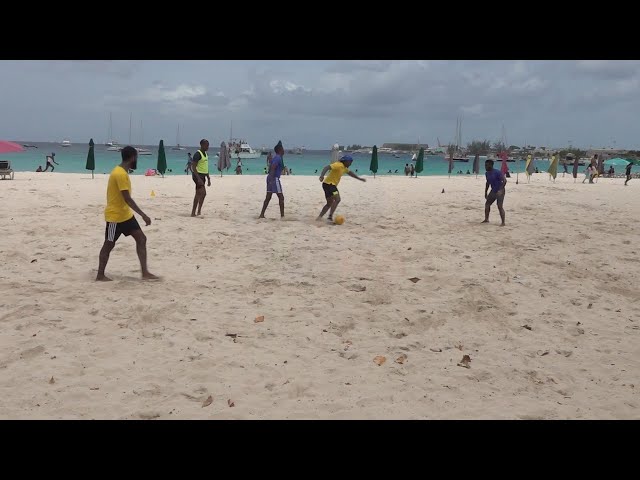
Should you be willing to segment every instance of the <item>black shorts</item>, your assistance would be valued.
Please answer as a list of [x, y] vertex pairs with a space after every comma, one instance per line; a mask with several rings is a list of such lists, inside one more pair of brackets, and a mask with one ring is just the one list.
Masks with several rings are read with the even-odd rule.
[[196, 188], [198, 188], [198, 177], [202, 180], [202, 184], [203, 186], [206, 185], [206, 174], [201, 173], [197, 172], [192, 172], [192, 179], [196, 185]]
[[327, 199], [339, 195], [338, 187], [332, 184], [328, 184], [323, 182], [322, 186], [325, 193], [326, 200]]
[[504, 197], [506, 193], [505, 190], [502, 190], [502, 194], [498, 195], [495, 191], [491, 190], [488, 196], [486, 201], [486, 205], [491, 206], [496, 200], [497, 202], [498, 207], [502, 207], [503, 205]]
[[107, 222], [105, 232], [105, 241], [109, 241], [115, 243], [122, 234], [128, 237], [132, 233], [138, 230], [142, 230], [134, 215], [132, 218], [124, 222], [117, 223], [115, 222]]

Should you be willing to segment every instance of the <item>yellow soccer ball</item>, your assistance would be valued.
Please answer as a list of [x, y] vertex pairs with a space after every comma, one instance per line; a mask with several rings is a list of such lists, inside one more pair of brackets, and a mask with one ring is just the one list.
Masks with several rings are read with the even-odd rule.
[[335, 224], [339, 225], [343, 224], [345, 220], [344, 216], [340, 215], [339, 215], [335, 217], [334, 222]]

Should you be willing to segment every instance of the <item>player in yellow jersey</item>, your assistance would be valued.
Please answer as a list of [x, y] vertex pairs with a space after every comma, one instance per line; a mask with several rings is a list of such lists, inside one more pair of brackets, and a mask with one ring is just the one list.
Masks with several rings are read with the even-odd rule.
[[105, 240], [99, 256], [99, 267], [96, 281], [110, 281], [111, 279], [105, 276], [105, 270], [111, 252], [120, 235], [131, 236], [135, 239], [137, 252], [140, 261], [143, 279], [158, 279], [148, 271], [147, 264], [146, 238], [132, 211], [134, 211], [140, 215], [147, 226], [151, 224], [151, 220], [137, 205], [131, 197], [131, 182], [128, 174], [129, 170], [135, 170], [137, 166], [137, 150], [129, 145], [121, 149], [122, 163], [113, 169], [109, 178], [107, 190], [107, 205], [104, 212], [106, 221]]

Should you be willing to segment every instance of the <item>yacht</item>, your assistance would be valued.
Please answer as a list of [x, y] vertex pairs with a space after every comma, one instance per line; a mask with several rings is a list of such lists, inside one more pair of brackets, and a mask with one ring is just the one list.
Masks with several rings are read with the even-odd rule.
[[235, 159], [239, 158], [242, 159], [255, 159], [261, 157], [261, 151], [255, 150], [244, 140], [231, 139], [229, 143], [229, 154], [230, 158]]
[[65, 139], [61, 142], [60, 146], [63, 147], [71, 147], [72, 145], [70, 141], [71, 140]]
[[171, 150], [176, 151], [180, 151], [185, 150], [185, 147], [181, 146], [180, 143], [180, 126], [178, 123], [177, 134], [176, 145], [171, 148]]

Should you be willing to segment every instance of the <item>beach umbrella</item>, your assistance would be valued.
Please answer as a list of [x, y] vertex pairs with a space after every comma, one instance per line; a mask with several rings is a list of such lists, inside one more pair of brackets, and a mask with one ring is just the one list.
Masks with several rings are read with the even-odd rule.
[[24, 148], [20, 145], [13, 142], [7, 141], [0, 141], [0, 153], [14, 153], [23, 152]]
[[156, 170], [163, 176], [167, 169], [167, 162], [166, 157], [163, 140], [160, 140], [159, 145], [157, 164], [157, 166]]
[[502, 151], [499, 155], [502, 161], [501, 168], [501, 173], [505, 175], [509, 171], [507, 163], [508, 155], [506, 151]]
[[555, 155], [553, 155], [548, 169], [548, 172], [555, 182], [555, 180], [557, 175], [558, 159]]
[[[625, 159], [617, 157], [618, 158], [613, 158], [609, 159], [604, 162], [605, 165], [618, 166], [626, 167], [629, 163], [634, 163]], [[640, 162], [637, 163], [640, 164]]]
[[474, 157], [473, 166], [473, 173], [475, 173], [477, 179], [477, 176], [480, 172], [480, 159], [479, 161], [480, 156], [477, 152]]
[[579, 158], [576, 156], [574, 160], [573, 166], [572, 175], [574, 179], [574, 183], [575, 183], [577, 178], [579, 165]]
[[228, 150], [225, 142], [223, 141], [220, 146], [220, 150], [218, 158], [217, 168], [220, 172], [222, 178], [222, 170], [230, 168], [231, 164]]
[[425, 148], [421, 147], [417, 158], [416, 161], [415, 172], [416, 170], [416, 179], [417, 177], [417, 173], [421, 173], [423, 171], [424, 167], [424, 149]]
[[92, 171], [92, 179], [94, 178], [95, 162], [94, 147], [94, 143], [93, 139], [90, 139], [89, 145], [89, 149], [87, 157], [86, 165], [86, 169]]
[[377, 147], [375, 144], [373, 147], [371, 160], [370, 165], [370, 171], [374, 173], [374, 179], [376, 174], [378, 170], [378, 152]]

